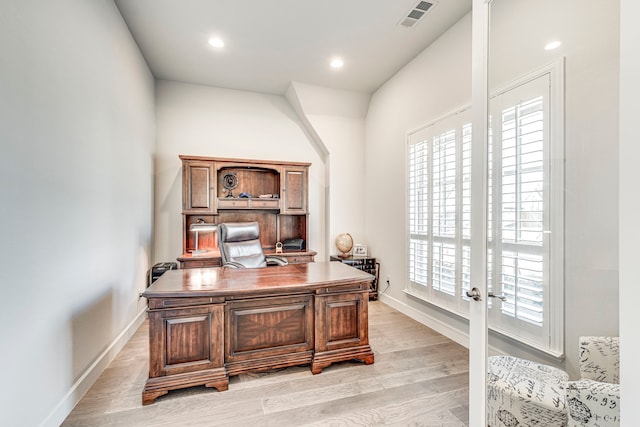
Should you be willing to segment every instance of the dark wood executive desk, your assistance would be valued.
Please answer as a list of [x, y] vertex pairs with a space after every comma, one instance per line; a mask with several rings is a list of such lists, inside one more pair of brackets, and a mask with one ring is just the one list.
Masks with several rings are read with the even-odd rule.
[[221, 391], [228, 390], [229, 376], [246, 372], [306, 364], [310, 364], [312, 373], [317, 374], [334, 362], [355, 359], [371, 365], [375, 359], [368, 340], [368, 295], [373, 276], [338, 262], [318, 262], [253, 269], [210, 268], [169, 270], [142, 294], [148, 299], [150, 361], [149, 376], [142, 394], [143, 405], [153, 403], [155, 399], [171, 390], [203, 384]]

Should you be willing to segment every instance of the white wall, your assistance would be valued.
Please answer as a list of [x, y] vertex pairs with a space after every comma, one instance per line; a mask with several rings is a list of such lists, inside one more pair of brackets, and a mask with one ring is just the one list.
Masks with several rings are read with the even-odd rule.
[[319, 261], [326, 257], [324, 232], [325, 224], [325, 171], [323, 160], [319, 155], [296, 114], [283, 96], [279, 96], [166, 81], [157, 81], [156, 87], [157, 139], [155, 189], [155, 247], [154, 260], [159, 261], [174, 261], [182, 252], [181, 188], [181, 169], [180, 154], [219, 157], [311, 162], [309, 181], [309, 214], [308, 225], [309, 241], [307, 247], [317, 251]]
[[355, 243], [367, 245], [367, 237], [364, 231], [364, 140], [365, 118], [370, 98], [370, 94], [348, 91], [331, 89], [297, 82], [293, 82], [286, 98], [300, 107], [303, 120], [322, 145], [326, 165], [327, 183], [327, 226], [326, 233], [328, 246], [327, 250], [329, 255], [334, 255], [339, 252], [335, 246], [335, 239], [338, 234], [345, 233], [351, 234]]
[[405, 193], [406, 169], [406, 133], [424, 123], [471, 102], [471, 17], [469, 13], [373, 94], [366, 120], [365, 169], [365, 200], [366, 232], [373, 252], [381, 263], [380, 291], [386, 290], [386, 278], [390, 276], [390, 286], [382, 299], [409, 314], [421, 318], [423, 322], [430, 321], [430, 326], [436, 327], [439, 321], [443, 327], [460, 332], [459, 337], [467, 332], [467, 322], [432, 308], [404, 294], [407, 266], [405, 237], [406, 231], [406, 197]]
[[[565, 333], [566, 368], [573, 377], [577, 371], [577, 340], [579, 335], [591, 334], [618, 335], [618, 212], [617, 208], [618, 66], [618, 15], [617, 2], [604, 9], [600, 3], [574, 0], [559, 2], [548, 0], [533, 2], [522, 0], [494, 0], [492, 4], [490, 66], [491, 86], [503, 85], [520, 76], [566, 56], [566, 118]], [[404, 179], [406, 132], [461, 105], [470, 103], [470, 16], [466, 16], [374, 94], [366, 122], [366, 197], [365, 201], [366, 231], [382, 263], [382, 282], [390, 273], [392, 285], [387, 293], [389, 300], [448, 325], [465, 334], [466, 323], [402, 293], [406, 279], [405, 220], [405, 186], [396, 184]], [[491, 343], [520, 356], [541, 359], [542, 355], [526, 351], [499, 340]], [[563, 41], [562, 49], [550, 52], [541, 49], [548, 38], [557, 38]], [[378, 194], [385, 194], [385, 203], [379, 203]]]
[[138, 289], [144, 286], [150, 251], [152, 227], [152, 156], [154, 133], [154, 81], [115, 5], [110, 0], [0, 1], [0, 193], [3, 197], [0, 206], [0, 280], [3, 302], [0, 312], [0, 364], [3, 368], [3, 389], [0, 400], [0, 426], [58, 425], [144, 315], [145, 304], [137, 298]]
[[638, 80], [640, 73], [640, 28], [637, 24], [637, 18], [640, 14], [640, 4], [635, 0], [621, 0], [620, 63], [620, 154], [619, 188], [620, 208], [620, 319], [621, 353], [621, 384], [623, 399], [621, 407], [621, 418], [626, 426], [640, 426], [640, 413], [633, 403], [640, 400], [640, 367], [636, 358], [640, 353], [637, 341], [637, 326], [640, 322], [640, 311], [637, 306], [637, 293], [640, 280], [640, 270], [638, 266], [638, 243], [640, 239], [640, 223], [637, 218], [640, 207], [637, 182], [640, 182], [640, 169], [637, 165], [640, 154], [640, 128], [636, 125], [640, 114], [640, 107], [637, 101], [640, 96], [640, 84]]

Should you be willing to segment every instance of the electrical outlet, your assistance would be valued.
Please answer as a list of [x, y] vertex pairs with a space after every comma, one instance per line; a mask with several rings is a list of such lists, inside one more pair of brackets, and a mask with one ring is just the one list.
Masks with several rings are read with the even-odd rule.
[[391, 280], [391, 276], [388, 274], [386, 278], [387, 285], [388, 284], [390, 284]]

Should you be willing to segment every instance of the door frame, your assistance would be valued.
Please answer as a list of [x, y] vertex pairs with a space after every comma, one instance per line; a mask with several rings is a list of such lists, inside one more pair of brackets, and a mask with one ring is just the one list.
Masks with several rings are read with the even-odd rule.
[[489, 12], [491, 0], [472, 0], [472, 158], [471, 185], [471, 286], [477, 288], [480, 294], [479, 300], [470, 299], [469, 310], [469, 427], [486, 427], [486, 405], [487, 397], [486, 386], [488, 347], [487, 308], [487, 256], [488, 166], [488, 124], [489, 104], [488, 81], [489, 33]]

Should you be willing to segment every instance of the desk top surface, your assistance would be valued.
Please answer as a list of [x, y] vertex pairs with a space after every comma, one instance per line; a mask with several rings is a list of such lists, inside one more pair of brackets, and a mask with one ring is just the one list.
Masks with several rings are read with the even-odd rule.
[[219, 267], [171, 270], [166, 272], [142, 294], [147, 298], [214, 296], [225, 296], [245, 293], [302, 292], [312, 291], [319, 288], [360, 283], [370, 283], [374, 279], [372, 275], [338, 262], [316, 262], [251, 269], [238, 269]]

